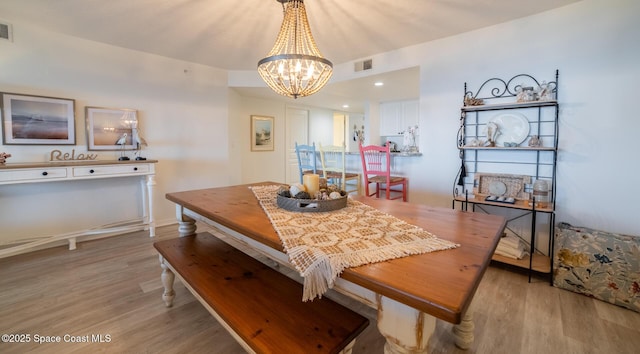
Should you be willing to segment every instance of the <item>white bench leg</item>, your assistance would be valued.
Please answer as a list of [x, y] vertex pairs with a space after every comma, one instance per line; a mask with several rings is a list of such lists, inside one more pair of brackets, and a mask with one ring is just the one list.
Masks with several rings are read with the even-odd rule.
[[173, 285], [175, 277], [174, 273], [172, 271], [167, 264], [162, 255], [159, 255], [160, 264], [162, 269], [161, 279], [164, 289], [162, 297], [167, 307], [171, 307], [175, 296], [175, 293], [173, 289]]

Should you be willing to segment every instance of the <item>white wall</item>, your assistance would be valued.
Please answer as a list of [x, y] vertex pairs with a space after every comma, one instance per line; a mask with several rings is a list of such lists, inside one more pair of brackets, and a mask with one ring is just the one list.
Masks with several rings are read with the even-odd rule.
[[315, 142], [317, 146], [319, 143], [325, 146], [333, 145], [334, 127], [334, 111], [330, 110], [313, 107], [306, 107], [310, 110], [309, 119], [310, 117], [309, 130], [309, 143]]
[[[635, 201], [640, 195], [631, 180], [640, 174], [640, 166], [635, 162], [637, 134], [640, 129], [640, 120], [635, 119], [635, 87], [640, 80], [640, 67], [636, 64], [640, 54], [640, 27], [635, 16], [640, 12], [640, 2], [628, 0], [603, 1], [586, 0], [562, 8], [487, 28], [374, 56], [377, 72], [420, 66], [420, 149], [422, 157], [402, 160], [399, 169], [410, 178], [410, 198], [412, 202], [450, 207], [453, 183], [460, 164], [456, 147], [456, 137], [465, 82], [475, 89], [486, 80], [493, 77], [509, 78], [524, 72], [546, 81], [554, 80], [555, 69], [559, 69], [560, 137], [557, 189], [557, 220], [621, 233], [640, 234], [640, 224], [636, 219]], [[337, 66], [336, 73], [342, 79], [354, 77], [347, 64]]]
[[458, 36], [425, 44], [414, 49], [423, 53], [421, 65], [421, 150], [424, 154], [424, 178], [412, 183], [412, 188], [425, 191], [415, 199], [445, 206], [450, 204], [449, 198], [454, 176], [459, 166], [455, 140], [464, 81], [477, 88], [485, 80], [492, 77], [508, 78], [520, 73], [528, 73], [547, 81], [552, 80], [555, 69], [559, 69], [560, 137], [557, 188], [557, 220], [617, 232], [640, 234], [635, 202], [640, 194], [624, 177], [639, 176], [640, 168], [637, 162], [637, 133], [640, 129], [640, 120], [635, 119], [636, 102], [633, 97], [640, 74], [640, 43], [637, 39], [640, 29], [636, 16], [640, 11], [640, 1], [584, 1], [549, 12]]
[[[84, 106], [139, 109], [140, 126], [149, 145], [143, 153], [148, 158], [158, 160], [155, 199], [156, 218], [160, 224], [175, 221], [174, 206], [163, 197], [168, 192], [196, 188], [225, 185], [235, 181], [234, 171], [229, 166], [227, 76], [225, 71], [51, 33], [30, 25], [13, 21], [14, 42], [0, 41], [0, 91], [75, 99], [77, 146], [42, 146], [2, 145], [0, 150], [13, 154], [9, 162], [47, 161], [49, 151], [53, 149], [81, 152], [87, 151], [84, 117]], [[0, 187], [0, 245], [21, 239], [78, 230], [88, 227], [130, 218], [139, 212], [139, 184], [138, 179], [120, 179], [36, 184]], [[100, 160], [117, 159], [117, 152], [98, 152]]]
[[[242, 183], [250, 183], [264, 181], [270, 181], [282, 183], [286, 182], [286, 151], [284, 135], [285, 133], [285, 122], [286, 106], [281, 102], [259, 99], [245, 97], [241, 97], [241, 105], [238, 109], [238, 113], [237, 120], [234, 124], [238, 130], [237, 136], [240, 143], [241, 177]], [[269, 116], [274, 117], [274, 130], [273, 134], [274, 144], [274, 151], [251, 151], [250, 138], [250, 119], [251, 115]]]

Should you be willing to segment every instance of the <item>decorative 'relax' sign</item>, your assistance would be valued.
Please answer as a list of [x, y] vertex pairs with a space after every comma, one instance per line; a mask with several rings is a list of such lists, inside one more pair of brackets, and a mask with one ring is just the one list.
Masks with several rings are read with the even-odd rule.
[[52, 150], [50, 154], [50, 161], [68, 161], [75, 160], [79, 161], [86, 160], [95, 160], [98, 155], [96, 154], [89, 154], [79, 153], [77, 156], [73, 148], [71, 153], [66, 152], [66, 154], [59, 150]]

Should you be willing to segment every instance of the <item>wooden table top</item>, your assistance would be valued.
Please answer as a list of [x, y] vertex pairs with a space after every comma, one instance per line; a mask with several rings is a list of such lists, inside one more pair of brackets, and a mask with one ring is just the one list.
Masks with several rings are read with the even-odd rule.
[[[354, 199], [429, 231], [440, 238], [460, 244], [459, 248], [405, 257], [347, 269], [341, 274], [341, 278], [451, 323], [460, 323], [463, 314], [470, 304], [506, 224], [506, 219], [500, 216], [459, 211], [451, 209], [364, 197], [360, 196]], [[168, 193], [165, 198], [198, 214], [277, 250], [284, 252], [280, 239], [248, 185], [234, 186]], [[257, 184], [278, 184], [270, 182]]]

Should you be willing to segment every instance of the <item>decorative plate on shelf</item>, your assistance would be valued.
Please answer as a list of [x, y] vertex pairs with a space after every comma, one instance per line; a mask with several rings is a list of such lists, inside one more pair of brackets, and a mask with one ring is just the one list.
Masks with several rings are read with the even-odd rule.
[[531, 184], [531, 176], [524, 175], [508, 174], [481, 173], [479, 172], [474, 174], [474, 183], [473, 194], [484, 199], [488, 196], [500, 197], [505, 199], [512, 198], [515, 200], [528, 200], [530, 196], [530, 192], [525, 192], [525, 187], [527, 184]]
[[503, 147], [505, 142], [507, 143], [513, 143], [520, 144], [525, 141], [528, 136], [530, 128], [528, 119], [523, 114], [517, 113], [503, 113], [496, 116], [489, 121], [497, 124], [499, 133], [496, 139], [496, 146]]
[[500, 181], [491, 181], [489, 184], [489, 193], [493, 196], [501, 196], [505, 194], [507, 190], [507, 188], [506, 184]]

